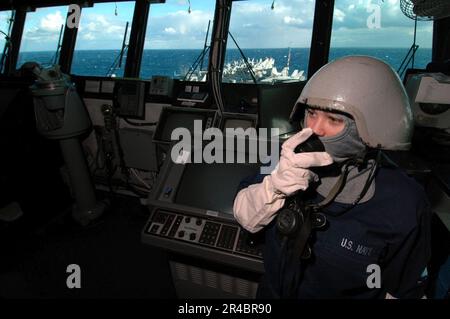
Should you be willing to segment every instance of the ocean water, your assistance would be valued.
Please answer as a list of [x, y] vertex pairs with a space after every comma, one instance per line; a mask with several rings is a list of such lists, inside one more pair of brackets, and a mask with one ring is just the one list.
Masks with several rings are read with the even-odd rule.
[[[149, 78], [153, 75], [163, 75], [173, 77], [179, 77], [187, 72], [201, 55], [202, 50], [144, 50], [140, 76], [144, 78]], [[121, 68], [118, 61], [120, 50], [77, 50], [74, 54], [71, 73], [80, 75], [106, 76], [112, 73], [118, 76], [122, 76], [126, 57], [123, 57]], [[329, 61], [342, 56], [353, 54], [374, 56], [385, 61], [397, 70], [410, 48], [331, 48]], [[279, 71], [287, 65], [289, 48], [276, 48], [274, 49], [242, 49], [247, 59], [263, 59], [267, 57], [275, 58], [275, 65]], [[304, 70], [306, 76], [309, 60], [309, 48], [291, 48], [290, 71], [297, 70]], [[42, 51], [38, 52], [22, 52], [19, 56], [18, 67], [27, 61], [35, 61], [44, 65], [52, 64], [55, 59], [55, 51]], [[416, 53], [414, 67], [424, 69], [431, 60], [431, 49], [419, 48]], [[229, 49], [226, 54], [225, 63], [242, 59], [238, 49]], [[203, 69], [207, 68], [208, 58], [208, 53], [204, 55]]]

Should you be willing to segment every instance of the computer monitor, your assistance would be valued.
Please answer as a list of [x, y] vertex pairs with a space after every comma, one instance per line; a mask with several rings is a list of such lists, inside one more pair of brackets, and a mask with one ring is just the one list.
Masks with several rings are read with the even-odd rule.
[[240, 183], [245, 178], [257, 174], [259, 168], [255, 165], [234, 163], [230, 164], [223, 163], [209, 164], [204, 163], [200, 164], [187, 164], [178, 187], [174, 202], [176, 204], [185, 205], [204, 209], [210, 211], [223, 213], [233, 215], [233, 201]]
[[202, 109], [197, 109], [178, 107], [165, 107], [162, 111], [157, 125], [153, 139], [154, 142], [159, 143], [170, 144], [172, 141], [171, 136], [174, 129], [179, 128], [187, 128], [193, 137], [194, 131], [194, 120], [202, 120], [202, 131], [210, 127], [214, 126], [216, 114], [216, 110]]
[[273, 85], [260, 85], [258, 88], [259, 92], [258, 96], [259, 110], [258, 127], [269, 129], [278, 129], [278, 134], [284, 134], [299, 130], [300, 126], [300, 122], [290, 122], [290, 115], [293, 108], [297, 101], [298, 97], [304, 86], [305, 82], [294, 82], [292, 83], [285, 83]]
[[[258, 161], [257, 153], [251, 154], [250, 150], [243, 152], [232, 150], [230, 154], [234, 156], [234, 163], [209, 163], [204, 162], [198, 163], [175, 163], [169, 156], [167, 157], [156, 184], [155, 190], [150, 196], [149, 201], [149, 205], [189, 214], [217, 217], [235, 222], [234, 221], [233, 210], [233, 202], [238, 190], [239, 185], [244, 179], [254, 176], [259, 173], [261, 165]], [[224, 147], [216, 150], [216, 152], [223, 152], [223, 159], [226, 159], [226, 143], [223, 143]], [[245, 163], [237, 163], [238, 155], [246, 159]], [[196, 152], [193, 148], [191, 152]]]

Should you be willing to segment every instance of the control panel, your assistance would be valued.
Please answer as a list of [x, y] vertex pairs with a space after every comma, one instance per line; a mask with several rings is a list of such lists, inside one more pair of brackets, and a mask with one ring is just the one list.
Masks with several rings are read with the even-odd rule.
[[114, 89], [114, 105], [117, 110], [119, 115], [123, 117], [135, 118], [140, 119], [145, 119], [145, 83], [140, 81], [124, 80], [116, 81]]
[[210, 103], [210, 97], [209, 92], [210, 90], [206, 82], [190, 82], [184, 81], [179, 84], [176, 94], [176, 99], [174, 102], [175, 105], [191, 107], [207, 107]]
[[236, 224], [229, 223], [204, 217], [194, 216], [160, 209], [156, 209], [149, 220], [143, 232], [144, 242], [183, 253], [196, 252], [194, 255], [208, 258], [208, 256], [217, 261], [224, 262], [228, 262], [237, 266], [243, 266], [253, 270], [262, 271], [262, 250], [263, 246], [260, 241], [254, 240], [253, 236]]

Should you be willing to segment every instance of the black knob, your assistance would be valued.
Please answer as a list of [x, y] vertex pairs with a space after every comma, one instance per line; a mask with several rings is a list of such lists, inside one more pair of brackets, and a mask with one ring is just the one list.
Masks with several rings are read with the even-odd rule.
[[327, 220], [324, 214], [320, 213], [313, 213], [312, 216], [312, 223], [314, 228], [321, 228], [325, 226], [327, 222]]
[[184, 237], [185, 232], [181, 230], [180, 232], [179, 230], [178, 237], [182, 238], [180, 237]]
[[188, 223], [190, 223], [191, 218], [186, 216], [185, 218], [185, 222]]
[[276, 224], [278, 230], [282, 235], [287, 236], [293, 236], [301, 226], [303, 223], [303, 215], [300, 210], [298, 211], [288, 208], [282, 208], [277, 217]]
[[202, 224], [202, 220], [199, 218], [197, 218], [196, 223], [196, 225], [200, 226]]
[[191, 233], [189, 236], [190, 240], [192, 240], [192, 241], [196, 239], [196, 234], [195, 233]]

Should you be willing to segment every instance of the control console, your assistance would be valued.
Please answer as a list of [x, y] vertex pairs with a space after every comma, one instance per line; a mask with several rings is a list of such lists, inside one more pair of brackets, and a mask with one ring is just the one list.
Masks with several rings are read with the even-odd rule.
[[249, 233], [236, 224], [217, 219], [206, 217], [189, 215], [179, 212], [174, 212], [163, 209], [155, 209], [152, 214], [142, 234], [144, 242], [150, 244], [185, 254], [195, 255], [223, 263], [227, 263], [259, 272], [263, 272], [262, 261], [262, 240], [256, 239], [255, 235]]

